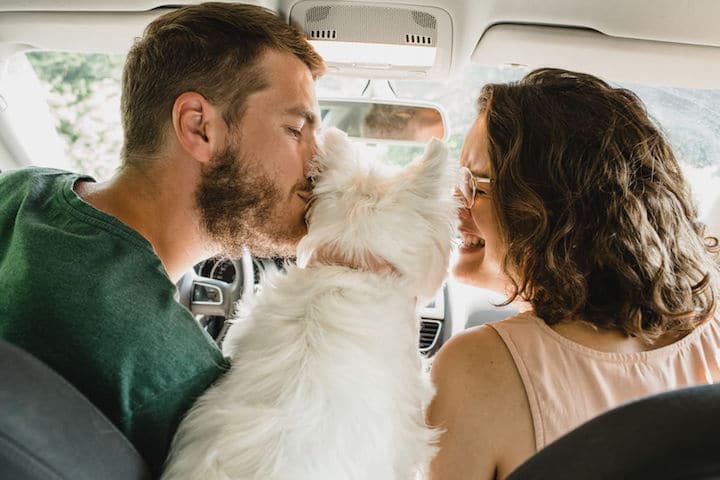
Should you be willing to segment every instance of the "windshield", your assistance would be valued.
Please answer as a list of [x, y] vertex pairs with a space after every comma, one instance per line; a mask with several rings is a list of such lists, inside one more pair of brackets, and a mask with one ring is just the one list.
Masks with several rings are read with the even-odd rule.
[[[8, 66], [8, 74], [0, 80], [8, 101], [24, 107], [7, 110], [16, 137], [26, 151], [32, 164], [51, 166], [87, 173], [99, 180], [108, 179], [120, 164], [122, 133], [120, 121], [120, 81], [124, 57], [119, 55], [85, 54], [62, 52], [33, 52], [14, 56]], [[623, 86], [636, 92], [646, 104], [650, 114], [660, 126], [672, 144], [692, 187], [702, 218], [706, 221], [720, 209], [720, 90], [683, 89], [631, 84]], [[398, 97], [435, 102], [446, 112], [450, 130], [448, 145], [453, 156], [459, 157], [464, 136], [474, 118], [477, 95], [484, 84], [519, 80], [528, 70], [507, 66], [487, 67], [471, 65], [460, 75], [445, 82], [411, 81], [395, 81], [387, 85], [386, 92], [394, 92]], [[328, 75], [317, 83], [318, 97], [355, 98], [367, 94], [368, 80]], [[384, 145], [365, 145], [391, 163], [406, 164], [422, 152], [422, 147]]]

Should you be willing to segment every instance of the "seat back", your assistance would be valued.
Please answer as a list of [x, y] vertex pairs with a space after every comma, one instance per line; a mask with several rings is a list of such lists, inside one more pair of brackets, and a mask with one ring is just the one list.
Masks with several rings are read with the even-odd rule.
[[597, 417], [565, 435], [537, 453], [508, 476], [507, 480], [553, 479], [558, 480], [609, 480], [646, 478], [657, 480], [701, 480], [720, 479], [720, 384], [687, 388], [641, 399], [617, 408]]
[[114, 425], [71, 385], [39, 360], [16, 347], [0, 339], [0, 377], [2, 384], [0, 388], [0, 478], [18, 480], [100, 480], [147, 480], [151, 478], [146, 465], [133, 447]]

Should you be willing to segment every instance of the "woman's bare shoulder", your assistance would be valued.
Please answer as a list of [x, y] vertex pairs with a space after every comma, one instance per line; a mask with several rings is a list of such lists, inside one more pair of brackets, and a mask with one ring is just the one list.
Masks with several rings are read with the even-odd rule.
[[[524, 387], [511, 355], [497, 332], [489, 326], [479, 326], [456, 335], [442, 347], [433, 361], [432, 376], [438, 393], [429, 410], [428, 418], [432, 425], [447, 429], [441, 441], [441, 451], [444, 446], [452, 450], [444, 460], [440, 455], [440, 462], [450, 461], [459, 462], [455, 455], [460, 455], [470, 471], [485, 471], [491, 463], [498, 478], [504, 477], [509, 471], [534, 452], [534, 435], [531, 416]], [[483, 474], [476, 478], [485, 478]]]
[[434, 375], [451, 374], [450, 376], [443, 375], [437, 379], [451, 384], [469, 382], [480, 387], [485, 382], [503, 381], [509, 374], [515, 371], [513, 359], [503, 341], [494, 329], [486, 325], [482, 325], [464, 331], [452, 337], [442, 348], [435, 357], [433, 363], [433, 369]]

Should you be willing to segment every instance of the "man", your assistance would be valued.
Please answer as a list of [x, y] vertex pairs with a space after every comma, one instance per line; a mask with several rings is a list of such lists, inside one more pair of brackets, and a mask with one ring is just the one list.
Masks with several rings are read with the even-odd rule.
[[255, 6], [209, 3], [175, 10], [153, 21], [129, 53], [123, 75], [122, 118], [125, 135], [121, 169], [108, 183], [96, 183], [88, 177], [47, 169], [28, 169], [0, 175], [0, 336], [34, 354], [74, 384], [125, 433], [155, 472], [159, 471], [180, 418], [196, 399], [228, 366], [214, 343], [202, 332], [189, 312], [175, 301], [175, 282], [196, 263], [221, 251], [238, 255], [243, 244], [259, 255], [289, 254], [306, 231], [304, 212], [310, 193], [306, 170], [315, 146], [317, 122], [314, 80], [323, 73], [324, 64], [300, 32], [269, 11]]

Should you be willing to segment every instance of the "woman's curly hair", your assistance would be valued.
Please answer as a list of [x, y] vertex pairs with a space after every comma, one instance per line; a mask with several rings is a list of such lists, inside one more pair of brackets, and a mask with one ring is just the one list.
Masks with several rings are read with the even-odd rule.
[[480, 113], [486, 115], [489, 150], [493, 181], [492, 207], [507, 248], [504, 267], [515, 285], [510, 301], [518, 297], [529, 301], [538, 315], [548, 324], [581, 319], [599, 327], [616, 329], [649, 343], [665, 334], [681, 336], [714, 315], [718, 293], [717, 238], [706, 237], [681, 169], [666, 139], [650, 119], [640, 99], [628, 89], [615, 88], [590, 75], [555, 69], [538, 69], [513, 84], [492, 84], [484, 87], [479, 100]]

